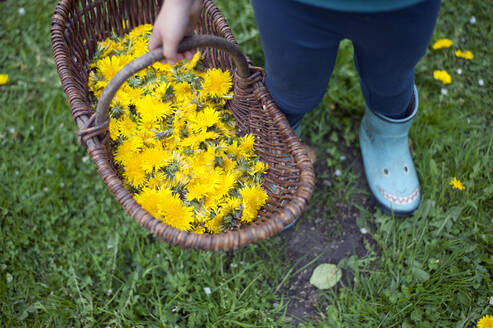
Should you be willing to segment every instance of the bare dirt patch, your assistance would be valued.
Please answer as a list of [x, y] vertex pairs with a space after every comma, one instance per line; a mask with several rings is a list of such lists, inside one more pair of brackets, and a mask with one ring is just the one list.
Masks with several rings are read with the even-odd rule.
[[[304, 214], [293, 228], [282, 233], [281, 237], [285, 243], [285, 252], [294, 267], [293, 273], [295, 273], [280, 292], [290, 299], [287, 310], [287, 320], [297, 327], [300, 322], [316, 320], [327, 301], [321, 298], [319, 290], [309, 283], [312, 272], [319, 264], [326, 263], [336, 264], [344, 258], [354, 255], [361, 257], [366, 255], [365, 241], [373, 243], [370, 235], [362, 233], [355, 220], [360, 214], [356, 204], [362, 207], [372, 209], [375, 204], [368, 192], [354, 193], [351, 203], [343, 202], [332, 202], [330, 198], [309, 203]], [[351, 148], [344, 151], [352, 170], [359, 176], [355, 183], [358, 190], [367, 190], [359, 148]], [[320, 198], [320, 194], [325, 192], [328, 182], [318, 177], [323, 170], [327, 170], [323, 156], [318, 155], [318, 159], [314, 166], [316, 181], [314, 196]], [[343, 270], [342, 282], [349, 286], [354, 278], [350, 272]], [[330, 212], [326, 204], [332, 204]], [[341, 283], [334, 288], [339, 288]]]

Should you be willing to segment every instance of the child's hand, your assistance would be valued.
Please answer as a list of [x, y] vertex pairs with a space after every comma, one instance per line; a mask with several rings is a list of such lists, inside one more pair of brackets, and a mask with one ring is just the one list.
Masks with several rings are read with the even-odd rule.
[[193, 51], [188, 51], [184, 53], [177, 53], [177, 49], [180, 42], [184, 37], [192, 34], [193, 30], [199, 19], [202, 8], [202, 2], [199, 0], [165, 0], [159, 14], [155, 21], [153, 31], [148, 42], [148, 46], [150, 50], [160, 47], [163, 47], [163, 54], [165, 58], [164, 62], [167, 62], [172, 65], [185, 58], [188, 59], [193, 59]]

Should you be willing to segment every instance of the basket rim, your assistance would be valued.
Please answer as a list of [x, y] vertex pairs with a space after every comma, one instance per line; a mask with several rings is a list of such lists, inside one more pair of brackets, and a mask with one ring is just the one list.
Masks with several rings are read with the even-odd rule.
[[[117, 174], [107, 154], [111, 154], [107, 144], [104, 139], [104, 135], [107, 131], [107, 127], [94, 127], [94, 118], [90, 111], [90, 107], [77, 88], [72, 76], [70, 68], [71, 64], [65, 39], [66, 22], [71, 5], [75, 0], [59, 0], [52, 18], [51, 27], [51, 40], [54, 59], [62, 85], [72, 112], [72, 116], [76, 125], [82, 130], [89, 131], [85, 136], [79, 136], [79, 140], [86, 147], [91, 158], [96, 165], [98, 172], [109, 189], [128, 214], [140, 224], [162, 240], [174, 245], [186, 248], [208, 250], [224, 250], [235, 249], [257, 241], [271, 237], [282, 231], [286, 226], [294, 222], [302, 212], [312, 195], [314, 184], [313, 166], [303, 147], [291, 128], [286, 118], [274, 102], [263, 82], [263, 69], [249, 64], [251, 71], [260, 72], [260, 77], [246, 83], [255, 84], [254, 92], [263, 109], [267, 111], [272, 117], [272, 122], [281, 133], [300, 172], [298, 186], [290, 201], [260, 223], [244, 225], [238, 230], [230, 230], [216, 234], [200, 234], [195, 232], [180, 230], [155, 218], [135, 201], [132, 194], [126, 189]], [[212, 0], [203, 0], [204, 6], [203, 11], [212, 16], [221, 26], [221, 32], [227, 40], [237, 43], [226, 21]]]

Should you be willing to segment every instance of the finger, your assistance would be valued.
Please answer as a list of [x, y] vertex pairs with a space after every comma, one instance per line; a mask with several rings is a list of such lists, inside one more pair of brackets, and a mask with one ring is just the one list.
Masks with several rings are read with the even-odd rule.
[[155, 49], [161, 46], [162, 44], [162, 38], [158, 31], [154, 29], [150, 37], [149, 38], [148, 45], [148, 49], [151, 50]]
[[190, 60], [192, 60], [196, 51], [197, 50], [192, 50], [184, 52], [184, 55], [185, 59]]

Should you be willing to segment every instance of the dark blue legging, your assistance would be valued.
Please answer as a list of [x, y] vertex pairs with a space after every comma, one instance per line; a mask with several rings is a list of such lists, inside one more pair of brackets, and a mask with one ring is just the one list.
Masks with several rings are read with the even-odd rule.
[[252, 0], [265, 58], [266, 84], [275, 101], [286, 115], [291, 125], [296, 128], [305, 114], [319, 104], [327, 88], [336, 59], [339, 42], [344, 39], [352, 40], [354, 48], [354, 59], [360, 78], [360, 86], [367, 106], [374, 111], [393, 118], [400, 118], [404, 116], [412, 95], [414, 83], [415, 66], [425, 53], [433, 32], [440, 6], [440, 0], [430, 0], [399, 10], [374, 13], [355, 13], [330, 10], [319, 8], [289, 0]]

